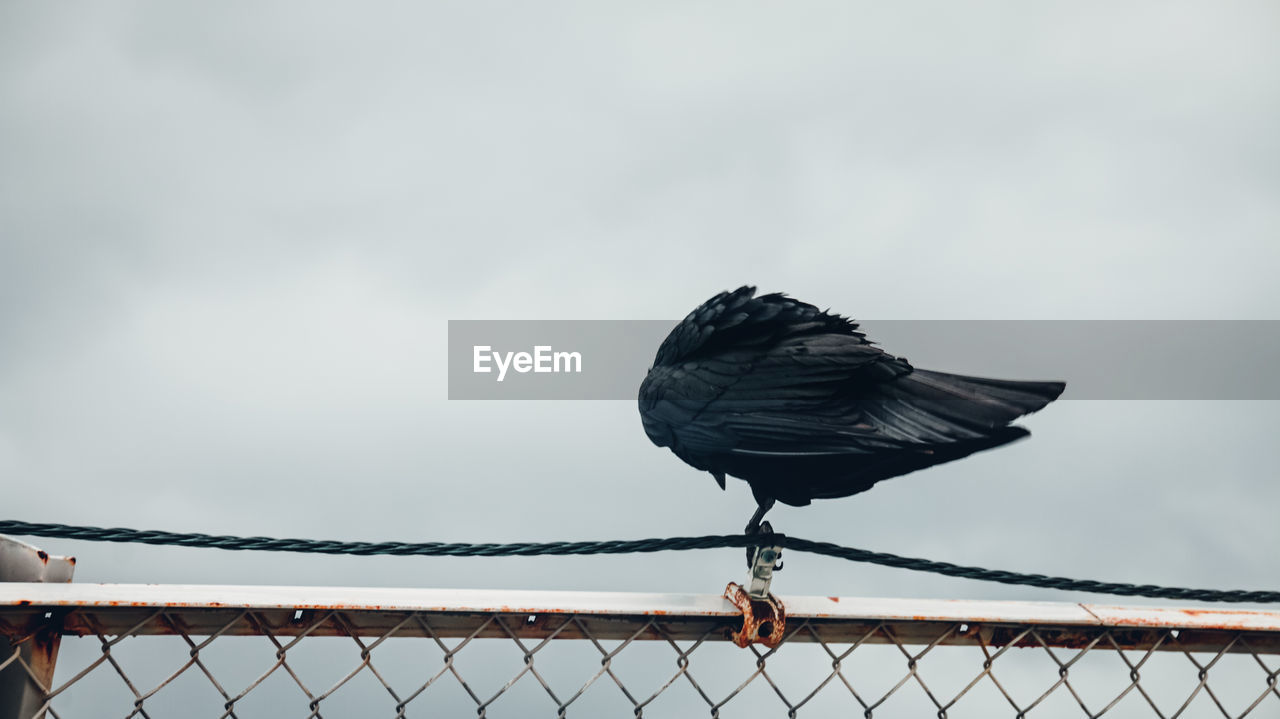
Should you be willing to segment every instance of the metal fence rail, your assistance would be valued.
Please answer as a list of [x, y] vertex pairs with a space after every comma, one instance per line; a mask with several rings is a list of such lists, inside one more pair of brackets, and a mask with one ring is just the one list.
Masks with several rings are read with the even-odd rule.
[[52, 627], [65, 636], [54, 680], [47, 687], [30, 671], [51, 717], [159, 716], [515, 716], [877, 716], [1280, 717], [1280, 612], [1123, 607], [1090, 604], [787, 597], [784, 638], [780, 646], [739, 648], [725, 639], [743, 623], [739, 609], [719, 595], [341, 588], [0, 583], [0, 632], [16, 646], [0, 665], [24, 667], [16, 647]]

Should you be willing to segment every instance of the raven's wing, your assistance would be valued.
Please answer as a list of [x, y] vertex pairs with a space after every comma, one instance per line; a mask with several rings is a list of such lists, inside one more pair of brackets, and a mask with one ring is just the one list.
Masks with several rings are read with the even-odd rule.
[[897, 445], [865, 420], [864, 412], [849, 401], [855, 393], [912, 372], [909, 364], [884, 352], [866, 340], [852, 321], [778, 294], [753, 297], [755, 288], [747, 287], [715, 296], [692, 312], [666, 337], [640, 390], [640, 408], [646, 430], [656, 444], [698, 454], [736, 452], [857, 452]]
[[901, 448], [915, 442], [949, 437], [948, 428], [903, 406], [870, 411], [866, 398], [879, 394], [878, 388], [911, 371], [909, 366], [866, 343], [841, 342], [836, 336], [787, 338], [774, 347], [726, 350], [697, 360], [653, 368], [641, 389], [641, 415], [652, 439], [661, 446], [670, 446], [682, 455], [755, 454], [794, 455], [822, 453], [850, 454]]

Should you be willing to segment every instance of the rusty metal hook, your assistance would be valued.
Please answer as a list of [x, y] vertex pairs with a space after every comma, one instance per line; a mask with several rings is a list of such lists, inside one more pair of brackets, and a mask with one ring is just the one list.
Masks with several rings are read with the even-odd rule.
[[770, 648], [780, 645], [785, 629], [785, 609], [781, 601], [771, 594], [760, 599], [752, 598], [742, 586], [731, 581], [726, 588], [724, 596], [742, 611], [743, 623], [741, 630], [730, 630], [729, 638], [738, 646], [744, 648], [754, 643], [760, 643]]

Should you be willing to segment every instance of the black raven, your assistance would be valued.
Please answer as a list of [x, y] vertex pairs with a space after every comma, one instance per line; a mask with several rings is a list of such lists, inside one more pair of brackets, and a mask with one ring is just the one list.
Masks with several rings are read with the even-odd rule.
[[668, 447], [690, 466], [710, 472], [723, 489], [726, 474], [748, 481], [758, 506], [745, 531], [759, 533], [764, 514], [778, 501], [794, 506], [808, 505], [813, 499], [846, 497], [867, 490], [877, 482], [1006, 444], [1030, 433], [1009, 422], [1040, 409], [1062, 394], [1063, 382], [994, 380], [918, 369], [869, 342], [854, 321], [777, 293], [756, 297], [754, 286], [717, 294], [691, 313], [668, 334], [639, 390], [639, 408], [646, 433], [656, 445]]

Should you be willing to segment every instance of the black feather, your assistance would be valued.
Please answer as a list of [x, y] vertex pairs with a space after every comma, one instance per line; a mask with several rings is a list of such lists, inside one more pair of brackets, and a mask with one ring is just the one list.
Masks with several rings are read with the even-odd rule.
[[864, 491], [878, 481], [960, 458], [1025, 437], [1029, 432], [1009, 423], [1048, 404], [1062, 394], [1064, 383], [999, 380], [919, 370], [868, 342], [853, 321], [777, 293], [756, 297], [753, 286], [718, 294], [691, 312], [664, 340], [639, 391], [640, 414], [648, 437], [696, 468], [709, 471], [722, 483], [725, 474], [749, 481], [757, 498], [801, 506], [816, 498], [840, 497]]

